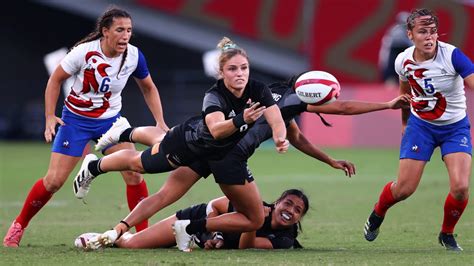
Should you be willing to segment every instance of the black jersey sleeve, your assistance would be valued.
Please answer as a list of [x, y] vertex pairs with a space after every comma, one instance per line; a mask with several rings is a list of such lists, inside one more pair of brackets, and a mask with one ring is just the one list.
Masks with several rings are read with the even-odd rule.
[[272, 243], [273, 249], [288, 249], [293, 247], [295, 238], [289, 234], [286, 234], [280, 233], [276, 235], [268, 235], [267, 237], [270, 241]]
[[273, 105], [276, 104], [276, 103], [269, 88], [264, 84], [262, 83], [260, 83], [261, 88], [261, 99], [260, 101], [261, 105], [268, 107]]
[[211, 91], [206, 93], [203, 101], [202, 112], [204, 116], [210, 113], [217, 112], [215, 111], [220, 111], [222, 112], [224, 108], [224, 105], [223, 107], [224, 102], [218, 94], [214, 92], [216, 91]]
[[264, 83], [254, 80], [249, 80], [249, 82], [247, 85], [246, 90], [248, 94], [248, 96], [251, 100], [253, 102], [259, 102], [261, 106], [263, 106], [268, 107], [273, 105], [276, 103], [269, 88]]

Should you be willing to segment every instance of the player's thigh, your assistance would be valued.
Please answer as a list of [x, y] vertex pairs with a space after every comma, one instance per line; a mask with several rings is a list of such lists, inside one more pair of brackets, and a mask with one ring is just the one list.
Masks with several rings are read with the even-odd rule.
[[163, 195], [162, 199], [169, 204], [179, 199], [200, 179], [200, 175], [193, 170], [188, 167], [180, 167], [171, 172], [165, 183], [163, 184], [158, 193]]
[[261, 197], [257, 186], [255, 182], [246, 182], [242, 185], [235, 185], [219, 184], [223, 192], [230, 201], [234, 207], [236, 211], [246, 216], [250, 220], [259, 222], [263, 219], [264, 215], [264, 211]]
[[416, 189], [421, 179], [426, 163], [426, 161], [410, 159], [401, 159], [399, 163], [399, 172], [396, 186], [393, 188], [403, 194], [409, 194], [413, 193]]
[[450, 187], [455, 190], [466, 190], [469, 188], [470, 178], [472, 170], [471, 171], [472, 165], [472, 158], [470, 154], [462, 152], [458, 152], [456, 153], [452, 153], [448, 154], [443, 157], [445, 164], [447, 168], [450, 182]]
[[72, 156], [59, 153], [52, 151], [49, 165], [48, 170], [46, 174], [43, 179], [47, 190], [51, 192], [55, 192], [57, 190], [62, 186], [67, 179], [70, 174], [81, 158], [81, 157]]
[[107, 155], [118, 151], [121, 150], [127, 149], [132, 150], [136, 150], [135, 145], [132, 143], [124, 142], [122, 143], [121, 143], [114, 145], [105, 151], [104, 154]]
[[[136, 172], [130, 171], [121, 171], [121, 174], [126, 184], [131, 185], [136, 185], [142, 182], [143, 178], [141, 174]], [[134, 144], [132, 143], [119, 143], [105, 150], [105, 154], [107, 155], [121, 150], [136, 150]], [[137, 161], [139, 157], [139, 156], [138, 152], [137, 155]]]

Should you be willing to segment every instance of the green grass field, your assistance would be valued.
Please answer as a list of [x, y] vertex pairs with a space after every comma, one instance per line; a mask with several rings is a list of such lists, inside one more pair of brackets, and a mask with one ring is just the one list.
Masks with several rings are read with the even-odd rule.
[[[169, 264], [245, 264], [300, 265], [305, 264], [340, 265], [344, 264], [367, 265], [393, 264], [454, 265], [472, 265], [474, 261], [474, 210], [469, 205], [457, 227], [458, 241], [465, 251], [461, 253], [446, 252], [437, 242], [437, 236], [441, 225], [444, 200], [448, 191], [447, 173], [438, 153], [433, 156], [433, 161], [428, 165], [418, 191], [408, 200], [397, 205], [390, 210], [383, 225], [378, 239], [370, 244], [363, 237], [363, 226], [384, 184], [396, 177], [398, 162], [398, 153], [396, 149], [391, 150], [343, 149], [326, 151], [335, 158], [351, 160], [357, 167], [357, 175], [349, 180], [343, 173], [293, 150], [282, 156], [270, 149], [262, 148], [251, 158], [250, 165], [265, 201], [272, 201], [286, 188], [303, 188], [310, 198], [310, 210], [302, 222], [304, 231], [298, 238], [305, 248], [301, 250], [271, 251], [256, 250], [240, 251], [206, 251], [198, 249], [188, 254], [180, 252], [176, 249], [137, 250], [109, 249], [97, 252], [84, 252], [74, 249], [73, 242], [76, 236], [84, 232], [107, 230], [128, 213], [125, 197], [125, 185], [118, 174], [108, 174], [95, 181], [85, 204], [73, 197], [71, 176], [65, 185], [32, 221], [27, 229], [19, 249], [0, 248], [0, 264], [64, 265], [79, 264], [99, 265], [126, 264], [154, 265]], [[2, 239], [11, 222], [17, 215], [32, 184], [46, 172], [50, 146], [42, 143], [0, 143], [0, 232]], [[196, 203], [205, 202], [222, 194], [212, 177], [198, 183], [183, 199], [154, 216], [152, 222], [168, 216], [180, 208]], [[156, 192], [168, 175], [145, 175], [150, 192]]]

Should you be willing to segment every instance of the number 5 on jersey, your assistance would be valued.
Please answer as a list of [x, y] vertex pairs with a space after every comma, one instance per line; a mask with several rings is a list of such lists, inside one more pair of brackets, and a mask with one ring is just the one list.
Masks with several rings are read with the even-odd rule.
[[424, 82], [425, 92], [429, 94], [433, 94], [435, 90], [434, 85], [431, 83], [429, 83], [433, 80], [431, 78], [428, 78], [424, 79]]

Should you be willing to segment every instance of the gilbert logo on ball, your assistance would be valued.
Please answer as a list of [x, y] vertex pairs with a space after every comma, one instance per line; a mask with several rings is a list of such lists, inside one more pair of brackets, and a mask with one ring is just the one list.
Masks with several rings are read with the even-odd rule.
[[306, 103], [314, 105], [321, 105], [329, 103], [335, 101], [339, 97], [340, 93], [340, 85], [338, 81], [332, 74], [322, 71], [310, 71], [303, 74], [296, 80], [294, 88], [296, 93], [300, 100]]

